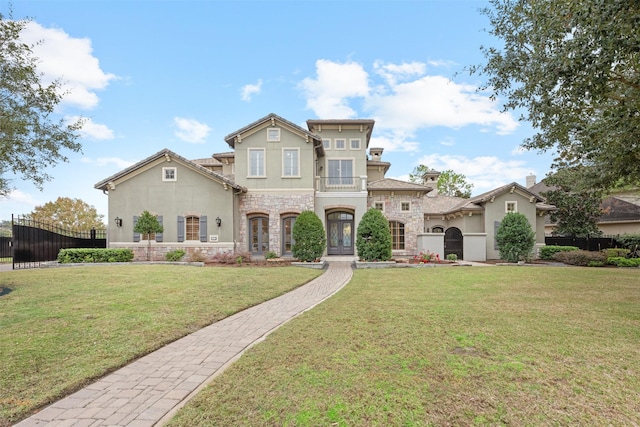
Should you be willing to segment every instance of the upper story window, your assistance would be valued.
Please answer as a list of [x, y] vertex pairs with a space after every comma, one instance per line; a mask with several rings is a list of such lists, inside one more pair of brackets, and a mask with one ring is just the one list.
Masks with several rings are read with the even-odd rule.
[[506, 201], [505, 204], [505, 211], [506, 213], [513, 212], [517, 212], [517, 202], [515, 201]]
[[283, 157], [283, 176], [288, 177], [300, 177], [299, 168], [299, 149], [282, 149]]
[[267, 141], [270, 142], [279, 142], [280, 140], [280, 128], [268, 128], [267, 131]]
[[384, 202], [375, 202], [374, 204], [374, 208], [380, 210], [380, 211], [384, 211]]
[[326, 150], [330, 150], [331, 148], [331, 139], [323, 139], [322, 141], [324, 149]]
[[360, 150], [361, 145], [360, 141], [362, 140], [358, 139], [350, 139], [350, 149], [355, 150]]
[[177, 181], [177, 169], [174, 167], [163, 167], [162, 170], [162, 180], [165, 181]]
[[328, 173], [328, 185], [354, 185], [353, 168], [353, 159], [327, 159]]
[[248, 149], [248, 162], [249, 160], [248, 175], [250, 177], [266, 177], [265, 164], [265, 149]]
[[346, 139], [335, 139], [334, 144], [335, 142], [335, 149], [338, 150], [345, 150], [346, 148]]
[[401, 211], [406, 212], [410, 211], [410, 202], [401, 202]]

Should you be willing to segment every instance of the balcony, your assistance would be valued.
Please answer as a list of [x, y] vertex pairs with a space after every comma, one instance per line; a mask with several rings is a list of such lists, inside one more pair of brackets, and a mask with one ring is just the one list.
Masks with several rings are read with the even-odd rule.
[[316, 182], [315, 187], [317, 191], [324, 192], [356, 192], [367, 191], [367, 176], [351, 177], [324, 177], [316, 176], [315, 180]]

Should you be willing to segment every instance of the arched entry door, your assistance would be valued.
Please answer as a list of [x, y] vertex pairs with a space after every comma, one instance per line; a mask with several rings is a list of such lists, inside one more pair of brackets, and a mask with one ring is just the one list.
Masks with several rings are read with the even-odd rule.
[[354, 218], [353, 214], [346, 212], [334, 212], [327, 215], [327, 251], [328, 255], [354, 255]]
[[445, 231], [444, 242], [444, 251], [445, 257], [450, 254], [455, 254], [459, 260], [463, 260], [463, 237], [462, 233], [459, 229], [455, 227], [451, 227]]

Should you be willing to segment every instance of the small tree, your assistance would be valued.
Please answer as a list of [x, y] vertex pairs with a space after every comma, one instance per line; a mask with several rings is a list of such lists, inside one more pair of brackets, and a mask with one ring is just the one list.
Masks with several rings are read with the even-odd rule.
[[385, 261], [390, 259], [392, 255], [392, 248], [391, 235], [388, 222], [380, 210], [371, 207], [363, 216], [358, 226], [357, 233], [356, 245], [359, 257], [366, 261]]
[[528, 257], [531, 253], [535, 244], [535, 234], [526, 216], [520, 213], [510, 212], [506, 214], [496, 232], [496, 241], [498, 246], [500, 257], [510, 262], [516, 262]]
[[323, 225], [319, 217], [312, 211], [303, 211], [296, 219], [292, 231], [292, 237], [294, 241], [292, 248], [292, 255], [298, 260], [310, 262], [320, 258], [323, 254], [326, 246], [326, 237]]
[[[163, 232], [163, 226], [159, 222], [156, 216], [151, 214], [146, 209], [138, 219], [133, 231], [137, 233], [150, 235]], [[151, 257], [150, 253], [151, 249], [151, 240], [149, 237], [148, 241], [147, 256], [147, 261], [150, 261]]]

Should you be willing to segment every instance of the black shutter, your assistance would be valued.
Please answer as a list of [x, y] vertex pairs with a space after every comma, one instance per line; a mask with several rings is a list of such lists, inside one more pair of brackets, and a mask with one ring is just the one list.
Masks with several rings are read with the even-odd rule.
[[[161, 232], [155, 234], [155, 238], [156, 242], [163, 242], [163, 233]], [[157, 217], [158, 223], [159, 221], [160, 226], [163, 226], [163, 217], [160, 215], [158, 215]]]
[[184, 242], [185, 238], [185, 218], [182, 216], [178, 216], [177, 221], [177, 241], [180, 242]]
[[[140, 242], [141, 238], [141, 236], [138, 232], [137, 234], [134, 230], [133, 237], [133, 241], [136, 242]], [[138, 221], [138, 216], [133, 216], [133, 228], [135, 229], [136, 226]]]
[[207, 242], [207, 216], [201, 216], [199, 221], [200, 237], [200, 241], [203, 242]]

